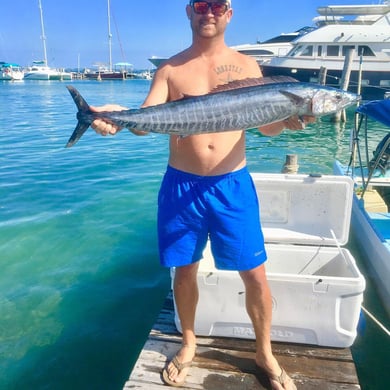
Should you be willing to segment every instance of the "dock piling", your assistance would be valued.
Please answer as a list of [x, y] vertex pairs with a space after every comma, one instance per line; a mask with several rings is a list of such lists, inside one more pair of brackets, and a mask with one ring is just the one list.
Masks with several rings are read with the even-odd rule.
[[298, 171], [299, 166], [298, 163], [298, 156], [295, 154], [288, 154], [287, 156], [286, 154], [286, 159], [281, 172], [283, 173], [290, 174], [296, 174]]
[[[355, 47], [351, 47], [346, 50], [344, 65], [341, 79], [341, 83], [340, 88], [343, 90], [347, 90], [349, 85], [351, 70], [353, 58], [355, 50]], [[334, 115], [333, 120], [335, 122], [346, 122], [346, 115], [345, 110], [343, 110], [338, 112]]]

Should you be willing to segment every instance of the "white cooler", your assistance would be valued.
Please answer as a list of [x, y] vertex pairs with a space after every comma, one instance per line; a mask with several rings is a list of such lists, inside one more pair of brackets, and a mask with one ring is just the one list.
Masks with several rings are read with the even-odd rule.
[[[357, 267], [354, 259], [349, 251], [341, 246], [346, 244], [348, 240], [353, 191], [353, 183], [350, 178], [339, 176], [315, 176], [253, 173], [252, 176], [255, 182], [260, 202], [261, 218], [268, 256], [266, 264], [267, 276], [271, 289], [273, 304], [271, 339], [277, 341], [310, 344], [335, 347], [346, 347], [351, 346], [355, 338], [365, 286], [365, 280]], [[200, 297], [196, 315], [195, 331], [197, 335], [230, 337], [254, 339], [254, 332], [245, 308], [245, 290], [241, 279], [236, 271], [224, 271], [215, 269], [209, 245], [201, 262], [198, 275]], [[180, 322], [175, 309], [175, 326], [181, 331]]]

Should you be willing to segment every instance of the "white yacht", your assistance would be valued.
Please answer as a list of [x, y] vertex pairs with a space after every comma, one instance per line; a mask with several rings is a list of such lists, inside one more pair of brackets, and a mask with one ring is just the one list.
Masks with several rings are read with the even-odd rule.
[[21, 67], [17, 64], [12, 63], [0, 62], [0, 80], [7, 80], [11, 81], [22, 80], [24, 77], [24, 73]]
[[292, 48], [293, 46], [292, 42], [299, 37], [313, 30], [315, 27], [304, 27], [296, 31], [288, 33], [282, 33], [279, 35], [271, 38], [262, 42], [258, 42], [254, 44], [244, 44], [232, 46], [232, 48], [244, 54], [254, 57], [259, 64], [269, 63], [272, 58], [286, 55]]
[[270, 62], [261, 65], [264, 76], [289, 75], [301, 81], [318, 82], [321, 68], [326, 71], [326, 85], [339, 86], [347, 52], [353, 50], [351, 66], [350, 89], [356, 91], [359, 84], [363, 99], [382, 98], [390, 89], [390, 1], [385, 1], [381, 4], [375, 5], [326, 6], [317, 8], [319, 16], [314, 18], [317, 28], [292, 42], [293, 47], [287, 55], [273, 58]]
[[157, 68], [160, 64], [168, 59], [168, 57], [157, 56], [153, 56], [147, 59]]

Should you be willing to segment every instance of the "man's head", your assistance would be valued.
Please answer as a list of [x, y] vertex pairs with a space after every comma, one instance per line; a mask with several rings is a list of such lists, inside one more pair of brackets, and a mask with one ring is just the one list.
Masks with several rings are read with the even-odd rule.
[[230, 0], [211, 0], [207, 1], [191, 0], [190, 1], [186, 8], [187, 15], [190, 21], [193, 35], [193, 39], [202, 38], [207, 39], [219, 37], [223, 37], [227, 24], [230, 23], [233, 13]]

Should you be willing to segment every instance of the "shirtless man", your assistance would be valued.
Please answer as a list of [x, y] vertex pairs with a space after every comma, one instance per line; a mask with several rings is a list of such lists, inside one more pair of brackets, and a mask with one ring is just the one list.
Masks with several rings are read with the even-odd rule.
[[[175, 386], [183, 385], [196, 351], [196, 337], [194, 331], [195, 313], [198, 299], [197, 270], [207, 238], [210, 238], [214, 257], [218, 268], [238, 271], [244, 283], [246, 291], [246, 307], [254, 327], [256, 338], [256, 363], [269, 377], [272, 389], [296, 389], [292, 380], [279, 365], [272, 352], [270, 339], [272, 307], [270, 290], [266, 279], [264, 264], [266, 257], [260, 224], [257, 198], [246, 166], [245, 147], [245, 131], [239, 129], [235, 131], [190, 136], [182, 138], [175, 135], [170, 136], [169, 144], [170, 152], [167, 170], [159, 194], [158, 226], [161, 264], [168, 267], [176, 267], [174, 283], [174, 294], [182, 329], [182, 346], [173, 360], [169, 362], [163, 373], [165, 383]], [[225, 44], [224, 32], [233, 15], [230, 0], [211, 0], [207, 2], [192, 0], [186, 7], [186, 13], [191, 25], [193, 39], [190, 47], [169, 59], [156, 71], [150, 90], [142, 107], [155, 105], [179, 99], [186, 95], [192, 96], [206, 94], [217, 86], [231, 81], [263, 76], [256, 61], [231, 49]], [[296, 130], [302, 129], [305, 125], [299, 118], [293, 117], [285, 121], [264, 126], [258, 130], [263, 134], [269, 136], [277, 135], [285, 128]], [[95, 120], [92, 126], [101, 135], [115, 134], [120, 128], [100, 120]], [[115, 104], [93, 108], [98, 111], [125, 109]], [[146, 134], [139, 131], [134, 131], [137, 135]], [[304, 118], [309, 122], [313, 118]]]

